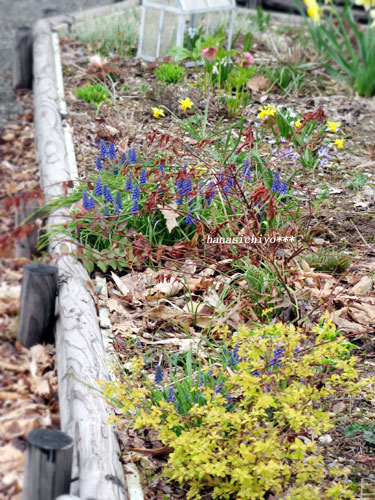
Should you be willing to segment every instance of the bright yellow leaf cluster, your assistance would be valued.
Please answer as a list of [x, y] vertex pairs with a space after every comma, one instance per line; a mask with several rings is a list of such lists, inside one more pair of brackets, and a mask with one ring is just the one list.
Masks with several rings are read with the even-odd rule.
[[[278, 324], [253, 330], [243, 327], [227, 342], [229, 349], [237, 348], [239, 363], [227, 371], [207, 362], [205, 371], [215, 369], [215, 377], [220, 372], [224, 379], [224, 390], [220, 393], [207, 386], [197, 388], [206, 401], [204, 405], [194, 404], [187, 414], [180, 414], [176, 403], [161, 399], [158, 404], [152, 403], [153, 381], [140, 371], [142, 364], [138, 359], [134, 364], [129, 379], [122, 382], [102, 384], [105, 396], [121, 406], [125, 414], [132, 419], [135, 429], [151, 427], [158, 431], [158, 437], [163, 444], [173, 448], [164, 471], [167, 476], [189, 488], [187, 499], [200, 499], [202, 492], [210, 491], [213, 498], [234, 498], [252, 500], [263, 500], [270, 492], [287, 500], [303, 500], [310, 498], [354, 499], [350, 489], [336, 481], [338, 470], [332, 477], [325, 467], [316, 438], [333, 427], [329, 413], [323, 409], [323, 398], [333, 395], [338, 387], [341, 395], [369, 392], [369, 398], [374, 388], [375, 379], [358, 380], [355, 357], [350, 357], [345, 338], [336, 332], [336, 328], [327, 315], [310, 335], [291, 325]], [[276, 364], [271, 362], [276, 348], [281, 355]], [[230, 394], [231, 408], [228, 409], [227, 394]], [[220, 330], [225, 341], [226, 336], [221, 325]]]

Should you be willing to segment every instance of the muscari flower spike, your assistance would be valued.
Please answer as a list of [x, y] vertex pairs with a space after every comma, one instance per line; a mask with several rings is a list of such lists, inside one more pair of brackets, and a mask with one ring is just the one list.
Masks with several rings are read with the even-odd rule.
[[138, 184], [135, 184], [133, 190], [131, 198], [133, 200], [137, 200], [137, 202], [140, 198], [140, 192]]
[[191, 215], [191, 210], [189, 210], [187, 215], [185, 219], [185, 221], [187, 225], [191, 225], [196, 223], [196, 219]]
[[95, 202], [93, 196], [91, 196], [88, 201], [89, 202], [89, 206], [88, 210], [95, 209], [95, 205], [96, 207]]
[[85, 210], [89, 210], [90, 208], [90, 203], [88, 195], [87, 189], [83, 189], [82, 194], [82, 205]]
[[117, 191], [115, 201], [116, 205], [121, 209], [123, 208], [121, 194], [119, 191]]
[[139, 184], [145, 184], [147, 181], [146, 172], [146, 168], [142, 168], [141, 173], [139, 179]]
[[155, 382], [156, 384], [160, 384], [163, 380], [162, 368], [160, 364], [159, 363], [156, 367], [155, 372]]
[[249, 159], [246, 159], [244, 164], [243, 166], [242, 175], [242, 179], [249, 180], [247, 181], [251, 181], [251, 177], [250, 164]]
[[118, 204], [116, 202], [113, 213], [114, 215], [119, 216], [120, 214], [121, 209], [120, 208]]
[[130, 192], [131, 190], [132, 192], [132, 178], [130, 173], [129, 173], [127, 178], [126, 181], [125, 186], [125, 190]]
[[112, 142], [109, 143], [108, 152], [108, 158], [113, 160], [117, 159], [115, 144]]
[[128, 159], [130, 164], [136, 164], [137, 162], [137, 155], [135, 149], [136, 148], [129, 148], [128, 153]]
[[116, 165], [112, 170], [114, 175], [118, 175], [119, 173], [119, 169]]
[[165, 165], [161, 164], [158, 169], [159, 172], [161, 177], [164, 175], [164, 166]]
[[280, 187], [280, 176], [278, 172], [279, 171], [274, 171], [273, 183], [271, 189], [272, 192], [278, 192]]
[[125, 153], [123, 152], [121, 153], [120, 166], [128, 164], [127, 163], [127, 158]]
[[105, 217], [109, 217], [110, 215], [109, 209], [107, 205], [105, 205], [104, 210], [104, 215]]
[[139, 209], [138, 204], [138, 200], [135, 199], [132, 205], [131, 210], [132, 215], [134, 216], [138, 213]]
[[170, 387], [168, 391], [167, 401], [170, 402], [175, 402], [176, 400], [176, 398], [174, 392], [174, 388], [172, 387]]
[[212, 181], [211, 181], [208, 186], [207, 193], [207, 206], [210, 206], [211, 203], [213, 198], [214, 198], [216, 191], [214, 187], [215, 183]]
[[112, 194], [110, 189], [105, 183], [103, 186], [103, 194], [105, 199], [107, 203], [112, 203], [114, 202]]
[[95, 196], [100, 197], [103, 193], [103, 188], [101, 183], [101, 179], [99, 176], [95, 185], [94, 192], [95, 192]]
[[105, 159], [108, 155], [108, 152], [104, 139], [101, 139], [100, 142], [100, 153], [101, 159]]
[[103, 167], [101, 160], [101, 158], [102, 157], [98, 156], [96, 162], [96, 168], [100, 171], [102, 171]]

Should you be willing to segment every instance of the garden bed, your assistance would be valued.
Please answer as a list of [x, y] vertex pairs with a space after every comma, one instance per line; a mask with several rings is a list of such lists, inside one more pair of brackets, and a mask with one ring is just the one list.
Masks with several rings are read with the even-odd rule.
[[[197, 84], [197, 72], [186, 67], [184, 80], [167, 86], [154, 74], [159, 63], [147, 63], [131, 58], [132, 44], [120, 54], [112, 53], [110, 44], [89, 39], [83, 25], [77, 32], [83, 40], [60, 37], [68, 122], [72, 128], [80, 184], [77, 192], [66, 193], [74, 184], [65, 178], [58, 204], [68, 206], [73, 219], [66, 236], [78, 239], [75, 253], [92, 273], [100, 269], [108, 281], [109, 295], [99, 297], [109, 308], [114, 336], [112, 343], [118, 355], [117, 382], [103, 383], [104, 394], [122, 408], [133, 412], [145, 403], [137, 390], [147, 390], [154, 405], [180, 405], [175, 417], [183, 419], [195, 402], [201, 409], [207, 394], [191, 400], [202, 384], [218, 394], [217, 386], [233, 383], [221, 376], [232, 377], [236, 367], [252, 353], [239, 353], [235, 340], [243, 325], [251, 332], [266, 328], [263, 338], [271, 333], [263, 324], [293, 323], [308, 333], [299, 349], [311, 349], [311, 333], [325, 313], [352, 343], [361, 377], [373, 375], [373, 334], [375, 322], [374, 261], [374, 161], [375, 101], [350, 95], [350, 89], [337, 85], [321, 68], [314, 52], [308, 61], [303, 57], [307, 43], [302, 29], [271, 21], [270, 25], [256, 18], [243, 29], [255, 31], [250, 53], [259, 72], [249, 75], [245, 97], [249, 104], [235, 110], [233, 102]], [[338, 464], [347, 468], [338, 474], [340, 484], [348, 486], [360, 499], [373, 492], [371, 470], [374, 462], [370, 440], [373, 399], [364, 385], [354, 397], [340, 388], [324, 397], [324, 404], [335, 426], [326, 434], [302, 433], [304, 445], [316, 441], [317, 449], [324, 457], [327, 474], [323, 487], [336, 484], [328, 471]], [[146, 498], [185, 498], [191, 482], [184, 486], [166, 480], [161, 471], [174, 449], [152, 427], [152, 419], [145, 419], [143, 430], [134, 430], [128, 413], [117, 422], [126, 463], [136, 463], [142, 473]], [[104, 99], [92, 105], [78, 98], [77, 89], [98, 82]], [[318, 144], [313, 157], [301, 157], [307, 146], [292, 141], [311, 125], [312, 129], [304, 144]], [[283, 136], [275, 116], [288, 120], [287, 137]], [[240, 34], [235, 45], [240, 58], [246, 39]], [[224, 243], [219, 237], [242, 237], [242, 242]], [[251, 149], [255, 142], [259, 156], [255, 164]], [[201, 492], [205, 498], [212, 498], [208, 484]], [[238, 409], [238, 396], [233, 396], [233, 407]], [[178, 481], [178, 476], [169, 468], [169, 476]], [[289, 334], [280, 330], [279, 337], [287, 339]], [[107, 51], [105, 56], [95, 55], [98, 50]]]

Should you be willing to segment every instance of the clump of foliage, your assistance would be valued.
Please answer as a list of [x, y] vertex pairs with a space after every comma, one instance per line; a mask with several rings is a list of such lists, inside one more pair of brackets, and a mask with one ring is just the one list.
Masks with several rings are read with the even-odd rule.
[[360, 96], [371, 97], [375, 94], [375, 4], [372, 0], [360, 0], [356, 3], [362, 5], [368, 10], [372, 7], [368, 25], [364, 30], [354, 18], [351, 1], [347, 1], [342, 11], [338, 11], [334, 5], [322, 6], [315, 0], [303, 0], [307, 7], [307, 14], [311, 19], [307, 23], [312, 40], [319, 55], [324, 56], [326, 69], [336, 80], [345, 82], [355, 89]]
[[335, 253], [325, 251], [321, 251], [317, 253], [311, 253], [304, 256], [304, 260], [315, 270], [319, 272], [332, 273], [337, 274], [341, 274], [345, 272], [349, 267], [351, 263], [351, 259], [348, 255]]
[[344, 434], [346, 438], [351, 438], [359, 434], [362, 436], [368, 447], [370, 452], [374, 454], [375, 448], [375, 424], [371, 422], [356, 422], [346, 426], [344, 430]]
[[107, 88], [97, 82], [96, 84], [87, 84], [77, 89], [74, 93], [75, 97], [83, 100], [89, 104], [93, 103], [97, 105], [110, 100], [110, 93]]
[[186, 70], [181, 66], [172, 62], [163, 64], [154, 70], [157, 77], [160, 82], [168, 84], [172, 84], [177, 83], [181, 81], [185, 78], [186, 74]]
[[[154, 428], [158, 433], [158, 439], [172, 449], [164, 471], [166, 476], [189, 488], [187, 498], [200, 499], [204, 493], [210, 492], [213, 498], [238, 498], [259, 500], [280, 495], [287, 500], [305, 499], [311, 496], [317, 498], [354, 499], [353, 493], [345, 485], [333, 480], [327, 485], [328, 475], [316, 439], [333, 427], [329, 413], [324, 410], [324, 399], [334, 394], [338, 387], [341, 394], [354, 394], [374, 383], [374, 379], [358, 381], [358, 372], [355, 367], [357, 359], [349, 354], [350, 345], [336, 330], [334, 324], [326, 318], [309, 334], [290, 325], [279, 324], [252, 329], [242, 327], [229, 339], [227, 326], [216, 330], [227, 346], [227, 356], [217, 355], [199, 363], [195, 372], [190, 361], [178, 375], [174, 374], [169, 381], [164, 377], [160, 363], [156, 366], [154, 382], [142, 370], [143, 362], [139, 358], [134, 361], [132, 375], [121, 382], [112, 382], [103, 386], [104, 394], [123, 409], [124, 417], [131, 420], [136, 429]], [[331, 477], [341, 472], [330, 469]]]

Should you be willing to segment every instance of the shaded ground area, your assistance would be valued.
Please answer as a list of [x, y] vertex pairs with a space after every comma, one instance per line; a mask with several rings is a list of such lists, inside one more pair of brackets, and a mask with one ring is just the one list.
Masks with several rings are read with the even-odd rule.
[[0, 126], [5, 124], [9, 117], [19, 114], [22, 110], [22, 106], [20, 102], [15, 100], [11, 82], [12, 60], [13, 29], [19, 26], [32, 26], [39, 18], [56, 14], [68, 13], [89, 8], [114, 3], [110, 0], [67, 0], [63, 2], [56, 0], [0, 0]]

